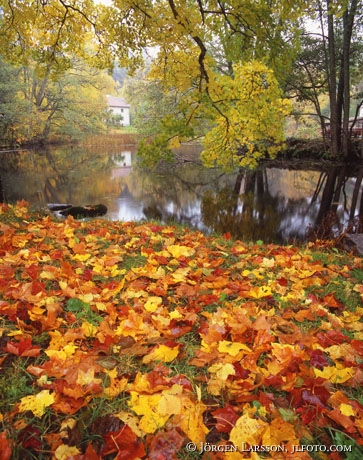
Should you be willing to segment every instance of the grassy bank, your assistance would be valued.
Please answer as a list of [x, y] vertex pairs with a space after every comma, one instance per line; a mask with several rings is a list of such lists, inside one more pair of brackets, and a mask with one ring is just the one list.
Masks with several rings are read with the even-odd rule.
[[140, 136], [134, 128], [127, 127], [120, 129], [111, 129], [105, 134], [99, 135], [89, 136], [83, 141], [79, 144], [86, 146], [90, 145], [95, 146], [106, 146], [132, 145], [137, 144], [140, 138]]
[[207, 237], [201, 233], [171, 226], [103, 221], [79, 222], [71, 218], [61, 221], [31, 213], [26, 203], [0, 206], [0, 420], [0, 459], [71, 459], [84, 460], [107, 459], [288, 459], [361, 459], [363, 454], [363, 333], [362, 312], [363, 276], [362, 259], [316, 244], [304, 247], [249, 244], [224, 237]]

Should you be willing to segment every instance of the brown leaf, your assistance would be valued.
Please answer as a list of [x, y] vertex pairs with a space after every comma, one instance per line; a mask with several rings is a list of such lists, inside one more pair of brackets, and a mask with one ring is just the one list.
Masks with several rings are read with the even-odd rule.
[[169, 431], [158, 431], [155, 436], [152, 437], [149, 447], [148, 456], [148, 460], [173, 460], [177, 458], [177, 454], [182, 446], [185, 438], [174, 428]]

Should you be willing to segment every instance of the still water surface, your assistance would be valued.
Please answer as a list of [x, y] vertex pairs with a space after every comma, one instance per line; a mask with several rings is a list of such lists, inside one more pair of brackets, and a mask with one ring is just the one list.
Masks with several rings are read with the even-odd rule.
[[[44, 150], [20, 150], [13, 152], [0, 152], [0, 201], [11, 203], [24, 199], [37, 209], [46, 209], [48, 203], [70, 203], [74, 205], [82, 205], [104, 203], [108, 209], [105, 219], [126, 221], [146, 219], [187, 224], [206, 232], [228, 232], [240, 239], [283, 243], [295, 238], [304, 239], [308, 228], [321, 223], [327, 211], [334, 210], [341, 225], [363, 212], [361, 185], [363, 174], [362, 169], [347, 170], [338, 165], [319, 164], [301, 165], [294, 163], [268, 164], [254, 172], [235, 172], [226, 174], [217, 169], [207, 169], [195, 162], [184, 162], [171, 166], [165, 166], [155, 171], [148, 171], [138, 166], [136, 156], [137, 145], [126, 145], [116, 147], [78, 148], [55, 148]], [[197, 158], [199, 149], [196, 145], [184, 148], [184, 154], [188, 159]]]

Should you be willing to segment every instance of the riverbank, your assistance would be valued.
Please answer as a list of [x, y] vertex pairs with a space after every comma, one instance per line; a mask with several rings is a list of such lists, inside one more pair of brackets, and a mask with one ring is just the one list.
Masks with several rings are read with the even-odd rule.
[[[331, 161], [333, 160], [330, 153], [329, 141], [322, 138], [310, 139], [289, 138], [286, 142], [286, 146], [282, 152], [278, 156], [279, 159], [298, 160], [327, 160]], [[362, 139], [358, 138], [351, 138], [351, 145], [350, 162], [361, 164], [362, 162], [362, 158], [363, 148]], [[343, 161], [343, 159], [341, 158], [336, 161]]]
[[138, 458], [197, 459], [258, 459], [256, 449], [265, 447], [263, 458], [288, 459], [310, 460], [309, 451], [325, 452], [321, 458], [337, 459], [362, 457], [363, 421], [362, 371], [363, 353], [363, 280], [362, 259], [317, 243], [302, 247], [255, 244], [232, 240], [229, 235], [211, 237], [180, 227], [127, 222], [58, 220], [31, 213], [24, 201], [16, 206], [0, 205], [0, 313], [2, 318], [0, 344], [0, 379], [1, 459], [80, 459]]
[[48, 147], [73, 145], [98, 147], [96, 146], [103, 146], [107, 147], [112, 146], [118, 147], [121, 145], [135, 145], [140, 141], [140, 136], [137, 131], [131, 127], [124, 127], [124, 128], [108, 130], [107, 133], [92, 135], [90, 135], [82, 139], [75, 140], [60, 138], [56, 138], [50, 139], [46, 142], [37, 142], [33, 140], [28, 142], [5, 145], [1, 146], [0, 152], [14, 151], [24, 149], [34, 149]]

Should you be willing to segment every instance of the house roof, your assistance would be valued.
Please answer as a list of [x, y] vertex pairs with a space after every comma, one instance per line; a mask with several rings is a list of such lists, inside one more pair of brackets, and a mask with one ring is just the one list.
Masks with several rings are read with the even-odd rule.
[[107, 95], [107, 99], [109, 107], [115, 107], [130, 108], [130, 105], [126, 102], [124, 98], [112, 96]]

